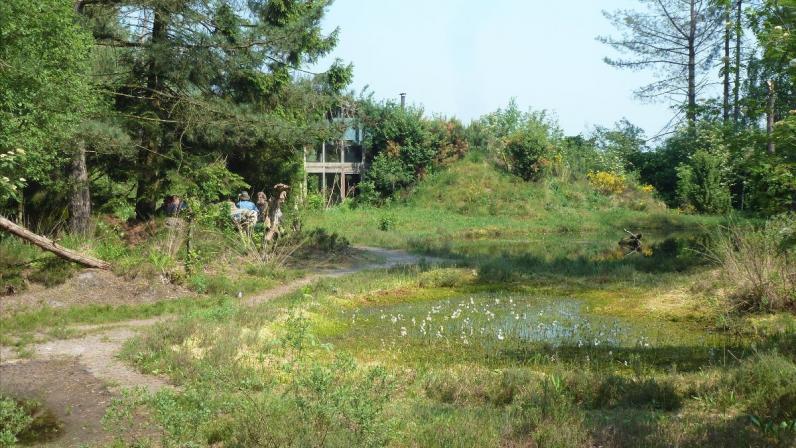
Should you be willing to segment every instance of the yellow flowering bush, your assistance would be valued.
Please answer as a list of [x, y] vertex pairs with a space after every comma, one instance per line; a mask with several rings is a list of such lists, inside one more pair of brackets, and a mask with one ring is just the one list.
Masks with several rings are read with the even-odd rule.
[[587, 175], [589, 182], [595, 189], [604, 194], [609, 195], [614, 195], [623, 193], [627, 188], [627, 183], [624, 176], [604, 171], [589, 172]]
[[640, 190], [645, 193], [650, 193], [648, 194], [654, 193], [655, 189], [654, 186], [647, 184], [640, 186]]

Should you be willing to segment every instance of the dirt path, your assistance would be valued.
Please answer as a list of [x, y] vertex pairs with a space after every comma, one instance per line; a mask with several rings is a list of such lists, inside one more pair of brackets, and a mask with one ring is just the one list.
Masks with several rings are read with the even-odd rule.
[[[170, 386], [165, 378], [142, 374], [118, 360], [116, 355], [125, 341], [133, 337], [142, 329], [170, 318], [166, 316], [149, 319], [122, 321], [104, 325], [84, 325], [70, 327], [88, 335], [76, 338], [51, 341], [31, 346], [32, 358], [20, 358], [12, 348], [0, 346], [0, 391], [16, 396], [37, 398], [63, 422], [64, 437], [59, 438], [59, 446], [77, 446], [106, 440], [99, 422], [112, 396], [124, 388], [143, 387], [152, 393]], [[368, 247], [356, 247], [360, 252], [380, 260], [344, 269], [320, 271], [248, 298], [245, 303], [251, 306], [277, 298], [295, 291], [324, 278], [335, 278], [367, 270], [383, 269], [404, 265], [417, 264], [422, 258], [402, 251]], [[443, 261], [425, 258], [433, 263]], [[76, 438], [75, 433], [87, 436]]]

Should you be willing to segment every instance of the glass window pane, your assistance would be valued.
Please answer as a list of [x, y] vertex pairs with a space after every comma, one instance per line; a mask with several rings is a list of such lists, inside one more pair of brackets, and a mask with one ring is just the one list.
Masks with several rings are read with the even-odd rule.
[[326, 157], [325, 162], [330, 163], [337, 163], [341, 162], [339, 145], [334, 142], [326, 142]]
[[346, 130], [343, 137], [344, 140], [349, 140], [357, 142], [359, 142], [359, 132], [358, 128], [350, 127], [346, 129]]
[[306, 152], [306, 162], [322, 162], [322, 143], [320, 142], [311, 148], [308, 148]]
[[347, 163], [362, 163], [362, 146], [352, 141], [347, 141], [345, 146], [344, 161]]

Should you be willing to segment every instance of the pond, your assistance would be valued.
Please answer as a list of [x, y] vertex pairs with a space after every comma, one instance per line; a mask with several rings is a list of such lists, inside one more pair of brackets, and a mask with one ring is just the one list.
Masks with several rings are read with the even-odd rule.
[[[527, 242], [498, 240], [465, 242], [449, 249], [448, 255], [457, 255], [479, 271], [475, 284], [425, 288], [414, 296], [397, 297], [393, 304], [340, 310], [335, 318], [345, 330], [332, 341], [355, 349], [388, 352], [397, 356], [421, 353], [427, 362], [451, 352], [460, 358], [476, 360], [480, 357], [502, 358], [511, 357], [520, 362], [536, 351], [577, 354], [631, 352], [645, 356], [661, 356], [660, 363], [665, 364], [667, 359], [686, 358], [695, 362], [710, 362], [717, 352], [731, 343], [725, 335], [693, 322], [667, 320], [638, 308], [631, 312], [621, 312], [620, 306], [638, 306], [633, 301], [669, 278], [665, 274], [677, 275], [706, 267], [704, 235], [650, 237], [640, 253], [629, 253], [607, 238]], [[674, 353], [684, 347], [688, 352]], [[633, 283], [622, 282], [632, 277]]]
[[490, 347], [496, 349], [502, 346], [526, 343], [543, 343], [550, 347], [624, 347], [647, 348], [676, 344], [698, 344], [707, 347], [715, 346], [718, 337], [714, 334], [696, 331], [673, 322], [640, 318], [626, 319], [593, 313], [589, 303], [572, 297], [548, 297], [502, 292], [490, 292], [455, 297], [448, 299], [426, 302], [403, 303], [387, 307], [367, 308], [340, 311], [340, 318], [347, 322], [349, 330], [360, 338], [373, 338], [402, 345], [452, 345]]

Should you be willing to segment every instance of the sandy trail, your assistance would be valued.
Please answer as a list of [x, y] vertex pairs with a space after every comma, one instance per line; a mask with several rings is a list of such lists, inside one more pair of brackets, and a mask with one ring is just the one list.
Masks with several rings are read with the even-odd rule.
[[[168, 319], [169, 315], [150, 319], [122, 321], [103, 325], [78, 325], [70, 328], [91, 334], [76, 338], [56, 340], [30, 346], [33, 358], [20, 358], [14, 349], [7, 347], [0, 347], [0, 374], [3, 366], [34, 361], [60, 360], [74, 358], [93, 376], [107, 383], [112, 390], [133, 387], [143, 387], [153, 393], [164, 387], [169, 387], [165, 378], [141, 374], [117, 359], [116, 355], [124, 342], [133, 337], [143, 328]], [[367, 270], [384, 269], [404, 265], [418, 264], [423, 258], [402, 251], [368, 247], [355, 247], [358, 251], [371, 257], [377, 257], [379, 261], [342, 269], [320, 271], [250, 297], [244, 303], [251, 306], [277, 298], [295, 291], [324, 278], [335, 278]], [[0, 378], [0, 390], [5, 382], [4, 376]], [[443, 260], [424, 258], [439, 264]]]
[[[152, 393], [165, 388], [176, 388], [164, 377], [142, 374], [116, 358], [123, 344], [145, 328], [174, 317], [162, 316], [156, 318], [122, 321], [98, 325], [75, 325], [70, 327], [84, 336], [68, 339], [54, 340], [29, 346], [33, 357], [21, 358], [12, 347], [0, 347], [0, 391], [18, 397], [37, 399], [52, 412], [62, 425], [55, 439], [36, 445], [46, 447], [69, 447], [104, 446], [114, 441], [115, 436], [102, 427], [101, 419], [111, 401], [123, 388], [142, 387]], [[419, 263], [423, 258], [402, 251], [368, 247], [355, 247], [360, 253], [378, 261], [365, 263], [348, 268], [317, 271], [307, 276], [247, 298], [244, 303], [249, 307], [286, 295], [324, 278], [334, 278], [369, 270], [383, 269]], [[141, 434], [156, 434], [159, 430], [143, 418]], [[446, 261], [425, 257], [428, 262], [440, 264]]]

